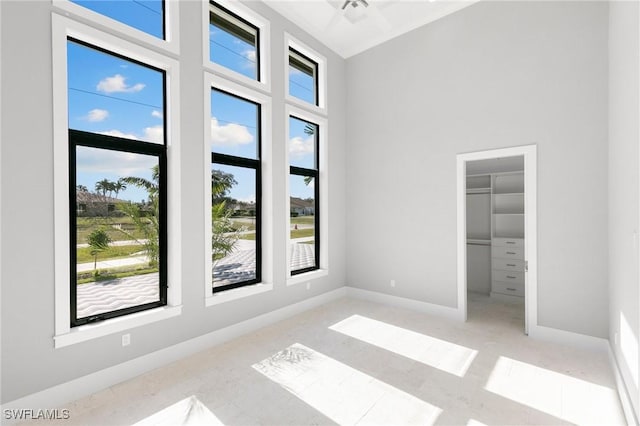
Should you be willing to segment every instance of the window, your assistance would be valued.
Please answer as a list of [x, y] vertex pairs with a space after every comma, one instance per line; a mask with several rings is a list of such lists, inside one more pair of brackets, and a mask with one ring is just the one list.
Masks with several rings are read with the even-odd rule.
[[167, 215], [165, 119], [165, 71], [139, 62], [73, 38], [67, 38], [67, 55], [68, 122], [70, 253], [70, 320], [72, 327], [165, 305], [167, 301]]
[[311, 122], [289, 115], [289, 156], [290, 174], [289, 179], [290, 213], [289, 247], [290, 253], [290, 266], [291, 274], [294, 275], [318, 269], [320, 264], [320, 225], [319, 196], [320, 192], [319, 183], [319, 136], [320, 126]]
[[257, 103], [234, 94], [213, 87], [211, 91], [211, 205], [212, 227], [212, 289], [213, 293], [261, 282], [261, 249], [262, 245], [261, 210], [261, 105]]
[[209, 6], [209, 55], [210, 61], [255, 80], [260, 80], [260, 32], [257, 26], [218, 4], [211, 2]]
[[288, 69], [289, 89], [289, 94], [297, 98], [314, 105], [319, 105], [318, 100], [318, 64], [306, 56], [289, 46], [289, 65]]
[[165, 2], [162, 0], [71, 0], [72, 2], [98, 13], [106, 16], [161, 39], [165, 39]]

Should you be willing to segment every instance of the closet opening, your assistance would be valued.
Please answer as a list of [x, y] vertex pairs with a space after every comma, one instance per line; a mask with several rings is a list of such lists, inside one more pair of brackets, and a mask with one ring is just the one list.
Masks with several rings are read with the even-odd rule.
[[483, 321], [487, 320], [528, 333], [529, 326], [536, 323], [534, 308], [536, 295], [535, 274], [530, 274], [531, 260], [535, 261], [535, 146], [528, 146], [458, 155], [458, 308], [463, 319]]

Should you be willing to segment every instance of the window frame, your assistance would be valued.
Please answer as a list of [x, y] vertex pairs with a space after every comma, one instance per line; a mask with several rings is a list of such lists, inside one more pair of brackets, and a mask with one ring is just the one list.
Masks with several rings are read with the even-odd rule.
[[[321, 225], [320, 218], [322, 215], [320, 207], [321, 203], [320, 196], [320, 188], [321, 188], [319, 168], [320, 150], [320, 144], [319, 144], [321, 133], [320, 125], [316, 123], [301, 118], [293, 114], [288, 116], [289, 120], [292, 118], [297, 119], [316, 126], [316, 132], [314, 142], [314, 168], [312, 169], [296, 166], [289, 165], [289, 180], [291, 176], [308, 177], [314, 178], [314, 246], [314, 262], [315, 266], [292, 270], [289, 263], [289, 271], [291, 276], [302, 274], [320, 269], [321, 247]], [[290, 239], [290, 224], [289, 227], [289, 247], [291, 247]], [[291, 194], [289, 189], [288, 197], [290, 201]], [[288, 213], [290, 219], [290, 205]], [[292, 137], [289, 135], [289, 139]]]
[[[309, 111], [314, 114], [324, 117], [328, 114], [327, 67], [327, 59], [316, 51], [298, 40], [286, 32], [284, 34], [284, 71], [284, 94], [286, 103]], [[289, 67], [290, 50], [304, 57], [317, 65], [317, 72], [315, 84], [316, 86], [316, 105], [312, 104], [290, 94], [289, 75], [288, 71]]]
[[[273, 232], [272, 228], [273, 218], [273, 177], [271, 163], [272, 154], [271, 133], [271, 97], [245, 86], [205, 71], [205, 88], [204, 105], [205, 121], [203, 151], [203, 165], [205, 230], [204, 252], [205, 276], [204, 284], [205, 306], [211, 306], [240, 298], [273, 290]], [[212, 234], [211, 201], [211, 167], [214, 157], [211, 145], [211, 94], [214, 89], [224, 93], [258, 105], [259, 114], [257, 124], [260, 128], [259, 133], [259, 157], [252, 160], [260, 162], [255, 181], [261, 184], [261, 188], [256, 187], [256, 206], [260, 195], [260, 251], [256, 245], [256, 275], [259, 279], [213, 292], [213, 267], [211, 242]], [[215, 154], [216, 157], [226, 160], [234, 156], [223, 154]], [[256, 227], [256, 241], [258, 241], [258, 227]], [[244, 161], [253, 159], [238, 157]]]
[[170, 0], [163, 0], [163, 28], [164, 38], [162, 39], [103, 14], [97, 12], [75, 3], [70, 0], [50, 0], [53, 7], [67, 16], [85, 19], [116, 33], [121, 36], [125, 36], [175, 55], [179, 54], [180, 50], [179, 27], [179, 2]]
[[[270, 24], [266, 19], [239, 2], [230, 0], [206, 0], [202, 2], [203, 28], [203, 66], [206, 71], [232, 81], [237, 82], [252, 89], [267, 93], [271, 91], [270, 50], [271, 43]], [[211, 61], [210, 56], [209, 26], [210, 22], [209, 15], [212, 10], [212, 3], [233, 17], [257, 29], [256, 53], [258, 70], [256, 79], [250, 78], [231, 69]]]
[[[329, 274], [329, 248], [330, 244], [329, 235], [329, 223], [328, 219], [329, 203], [328, 178], [328, 139], [329, 127], [327, 119], [295, 105], [285, 104], [285, 125], [287, 142], [285, 151], [284, 163], [287, 167], [287, 173], [285, 181], [286, 237], [286, 272], [287, 286], [310, 282], [309, 280], [325, 276]], [[314, 191], [316, 199], [316, 245], [316, 267], [303, 270], [291, 271], [291, 243], [290, 232], [291, 226], [290, 209], [290, 183], [291, 169], [288, 145], [291, 135], [289, 117], [294, 117], [317, 125], [318, 133], [316, 140], [316, 155], [317, 175]]]
[[[127, 315], [167, 305], [167, 205], [166, 188], [167, 176], [166, 145], [140, 141], [77, 130], [69, 128], [69, 212], [70, 222], [69, 226], [70, 286], [70, 312], [71, 328], [87, 324]], [[77, 169], [76, 150], [79, 146], [127, 153], [131, 153], [152, 156], [158, 158], [159, 172], [159, 207], [160, 213], [159, 252], [159, 301], [122, 309], [109, 311], [82, 318], [77, 318], [77, 278], [75, 278], [77, 265], [77, 221], [78, 215], [76, 211], [76, 173]], [[108, 211], [111, 211], [112, 204], [108, 204]]]
[[255, 222], [255, 251], [256, 261], [255, 278], [248, 280], [229, 284], [217, 287], [213, 287], [214, 282], [212, 277], [212, 292], [213, 294], [224, 291], [260, 283], [262, 279], [262, 199], [261, 195], [262, 189], [262, 166], [261, 162], [262, 146], [262, 108], [261, 104], [245, 98], [237, 94], [228, 91], [213, 87], [210, 93], [218, 92], [245, 102], [248, 102], [256, 106], [257, 110], [256, 125], [257, 130], [256, 151], [256, 158], [241, 157], [228, 154], [216, 153], [211, 149], [211, 167], [217, 164], [253, 170], [255, 173], [255, 207], [256, 213]]
[[[54, 281], [55, 305], [54, 347], [60, 348], [180, 315], [182, 311], [181, 279], [180, 188], [180, 112], [179, 63], [168, 55], [123, 39], [118, 35], [99, 30], [54, 12], [52, 16], [53, 129], [54, 185], [55, 265]], [[68, 103], [67, 64], [67, 43], [69, 37], [127, 58], [161, 70], [166, 73], [165, 88], [165, 130], [167, 169], [166, 175], [172, 178], [166, 182], [167, 215], [167, 262], [167, 305], [97, 322], [71, 327], [70, 300], [70, 215], [70, 200]]]
[[[297, 62], [301, 63], [303, 67], [306, 66], [305, 61], [311, 62], [313, 84], [313, 96], [314, 102], [310, 105], [319, 106], [319, 67], [318, 63], [295, 49], [289, 45], [288, 56], [288, 66], [294, 66], [291, 63], [292, 58]], [[294, 96], [290, 94], [290, 85], [288, 93], [292, 98], [297, 99], [301, 101], [306, 102], [300, 98]], [[298, 68], [301, 72], [305, 72], [299, 68]], [[289, 84], [290, 82], [288, 78]]]

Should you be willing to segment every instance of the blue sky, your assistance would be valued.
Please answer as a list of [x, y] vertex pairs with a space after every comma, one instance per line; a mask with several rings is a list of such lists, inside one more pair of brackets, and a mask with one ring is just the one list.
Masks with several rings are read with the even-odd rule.
[[163, 38], [163, 21], [162, 0], [99, 0], [70, 0], [73, 2], [145, 32], [159, 38]]
[[[69, 128], [163, 144], [164, 115], [163, 106], [163, 74], [158, 71], [70, 41], [67, 43], [68, 55]], [[257, 108], [255, 104], [212, 90], [211, 103], [212, 151], [249, 158], [257, 158]], [[151, 166], [157, 161], [152, 157], [86, 148], [77, 151], [77, 184], [86, 186], [92, 192], [96, 182], [105, 178], [114, 181], [125, 176], [151, 177]], [[162, 36], [162, 8], [160, 0], [81, 1], [74, 2], [158, 37]], [[254, 47], [215, 27], [210, 25], [210, 57], [221, 65], [255, 79], [256, 67]], [[290, 117], [290, 139], [288, 144], [291, 165], [314, 168], [314, 139], [304, 133], [305, 122]], [[255, 201], [254, 172], [218, 165], [215, 167], [233, 173], [238, 183], [229, 196], [244, 201]], [[302, 73], [290, 67], [291, 94], [312, 102], [312, 80]], [[291, 178], [291, 195], [303, 198], [313, 197], [313, 185], [305, 186], [301, 179]], [[130, 186], [118, 195], [121, 199], [136, 201], [148, 198], [145, 191]]]
[[[163, 143], [163, 125], [164, 121], [163, 100], [163, 76], [161, 72], [133, 63], [74, 42], [70, 40], [67, 44], [68, 70], [68, 110], [69, 128], [156, 143]], [[119, 177], [134, 176], [150, 178], [150, 158], [134, 154], [123, 154], [93, 150], [79, 150], [77, 160], [77, 184], [86, 186], [90, 191], [94, 190], [96, 182], [105, 178], [115, 182]], [[131, 186], [118, 195], [122, 199], [136, 201], [148, 198], [146, 192]], [[96, 162], [96, 153], [100, 160]]]
[[314, 94], [315, 90], [313, 77], [300, 71], [292, 66], [289, 66], [289, 94], [312, 104], [315, 104]]

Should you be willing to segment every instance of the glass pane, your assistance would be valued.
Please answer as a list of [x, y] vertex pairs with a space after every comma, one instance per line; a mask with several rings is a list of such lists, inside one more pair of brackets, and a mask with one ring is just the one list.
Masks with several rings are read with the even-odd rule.
[[210, 47], [210, 60], [213, 62], [223, 66], [250, 78], [258, 80], [258, 58], [257, 43], [258, 31], [256, 27], [248, 24], [215, 6], [211, 6], [209, 31]]
[[162, 0], [70, 0], [75, 3], [116, 20], [161, 39], [164, 39], [164, 8]]
[[164, 83], [164, 73], [138, 64], [73, 41], [67, 41], [68, 57], [68, 104], [69, 128], [95, 133], [162, 144], [164, 140], [164, 113], [163, 109]]
[[76, 201], [77, 223], [76, 230], [77, 282], [77, 319], [102, 313], [158, 301], [159, 293], [158, 158], [154, 156], [77, 146], [76, 151]]
[[258, 127], [259, 105], [247, 100], [213, 89], [211, 99], [211, 133], [212, 137], [211, 148], [213, 152], [254, 159], [258, 158], [258, 143], [259, 131]]
[[213, 288], [248, 281], [256, 278], [256, 173], [254, 169], [231, 166], [212, 164], [212, 242], [213, 260]]
[[316, 139], [318, 135], [318, 125], [290, 116], [289, 119], [289, 162], [291, 166], [301, 167], [311, 169], [317, 169], [316, 154]]
[[315, 226], [316, 203], [314, 193], [315, 179], [310, 177], [290, 175], [290, 217], [291, 227], [290, 231], [291, 269], [293, 271], [317, 266], [315, 262], [315, 253], [317, 236]]
[[306, 57], [290, 50], [289, 55], [289, 94], [314, 105], [317, 105], [317, 92], [316, 88], [317, 68], [317, 64]]

